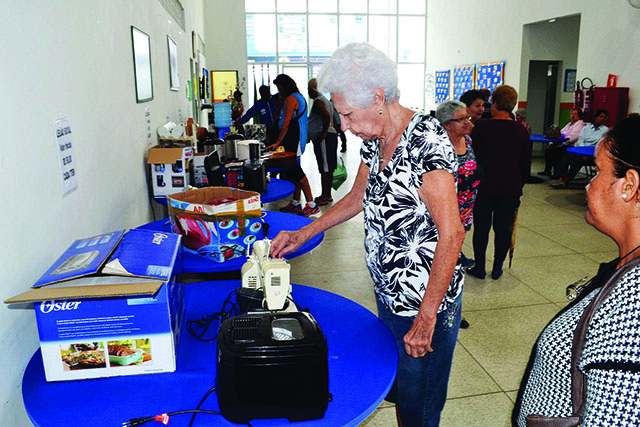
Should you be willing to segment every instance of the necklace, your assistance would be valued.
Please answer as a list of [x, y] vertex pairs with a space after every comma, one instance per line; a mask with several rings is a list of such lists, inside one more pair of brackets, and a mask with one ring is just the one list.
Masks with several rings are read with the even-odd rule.
[[[587, 280], [588, 276], [586, 276], [567, 286], [566, 291], [566, 296], [570, 302], [576, 299], [588, 285], [592, 282], [595, 277]], [[597, 276], [606, 272], [613, 268], [616, 269], [620, 262], [626, 258], [634, 252], [640, 248], [640, 244], [623, 256], [618, 259], [618, 262], [612, 264], [606, 269], [600, 272], [595, 276]]]

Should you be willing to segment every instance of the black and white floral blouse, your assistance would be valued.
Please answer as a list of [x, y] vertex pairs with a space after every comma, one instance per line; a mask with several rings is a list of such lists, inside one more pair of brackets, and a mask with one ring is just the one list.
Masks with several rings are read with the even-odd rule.
[[[374, 283], [376, 294], [391, 312], [404, 317], [416, 316], [426, 289], [438, 238], [438, 231], [430, 213], [418, 194], [424, 172], [436, 170], [445, 170], [456, 176], [458, 167], [455, 152], [445, 130], [438, 121], [427, 115], [415, 114], [404, 132], [392, 157], [384, 170], [380, 171], [379, 140], [362, 141], [361, 158], [370, 170], [364, 203], [366, 261]], [[463, 286], [463, 269], [457, 264], [451, 283], [439, 308], [439, 312], [446, 309], [461, 294]]]

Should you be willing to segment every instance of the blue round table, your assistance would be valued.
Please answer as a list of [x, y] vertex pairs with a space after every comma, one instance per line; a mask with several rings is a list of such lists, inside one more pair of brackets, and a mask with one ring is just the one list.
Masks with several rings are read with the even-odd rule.
[[[261, 203], [267, 203], [279, 200], [289, 196], [295, 191], [295, 185], [288, 181], [276, 178], [271, 178], [269, 183], [267, 185], [267, 192], [260, 194]], [[161, 197], [154, 197], [154, 200], [161, 205], [167, 206], [167, 196]]]
[[[208, 390], [215, 385], [217, 342], [201, 342], [187, 333], [183, 326], [179, 346], [177, 372], [46, 383], [40, 350], [36, 351], [29, 363], [23, 376], [22, 391], [25, 408], [33, 424], [38, 427], [119, 426], [130, 419], [195, 408]], [[326, 291], [299, 285], [293, 285], [292, 297], [302, 307], [308, 307], [326, 336], [328, 346], [329, 390], [333, 397], [322, 419], [294, 423], [281, 419], [253, 420], [251, 426], [302, 426], [306, 427], [355, 426], [367, 418], [380, 404], [392, 386], [397, 366], [397, 351], [392, 335], [377, 317], [363, 307], [348, 299]], [[186, 311], [184, 320], [194, 320], [221, 310], [223, 302], [232, 291], [240, 286], [240, 280], [183, 284]], [[220, 415], [198, 414], [193, 426], [235, 426]], [[171, 416], [171, 427], [188, 426], [192, 414]], [[215, 391], [207, 399], [200, 409], [217, 411], [219, 408]], [[152, 421], [144, 426], [160, 425]]]
[[[232, 259], [222, 263], [218, 263], [196, 254], [185, 251], [183, 253], [183, 267], [182, 272], [187, 273], [203, 273], [218, 272], [239, 271], [244, 263], [247, 261], [247, 257], [241, 257]], [[270, 226], [266, 238], [273, 239], [281, 230], [287, 230], [291, 231], [298, 230], [314, 221], [309, 218], [292, 214], [279, 212], [263, 211], [263, 220]], [[324, 237], [324, 233], [320, 233], [309, 240], [297, 250], [284, 256], [285, 259], [291, 259], [309, 252], [320, 244]], [[156, 221], [137, 227], [137, 228], [164, 232], [169, 233], [171, 229], [169, 220], [165, 219]]]
[[589, 157], [594, 157], [595, 155], [595, 146], [575, 146], [573, 147], [568, 147], [566, 152]]

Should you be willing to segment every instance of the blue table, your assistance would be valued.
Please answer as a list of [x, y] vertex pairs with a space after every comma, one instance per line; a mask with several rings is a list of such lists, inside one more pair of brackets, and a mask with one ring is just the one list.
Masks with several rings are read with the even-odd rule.
[[[267, 192], [260, 194], [261, 202], [263, 203], [267, 203], [279, 200], [289, 196], [295, 191], [295, 184], [285, 180], [275, 178], [271, 178], [270, 182], [267, 185]], [[167, 196], [161, 197], [154, 197], [154, 200], [158, 203], [167, 206]]]
[[[235, 258], [222, 263], [217, 263], [202, 256], [184, 251], [183, 258], [183, 273], [201, 273], [220, 272], [239, 271], [248, 258], [246, 257]], [[269, 230], [266, 237], [272, 240], [282, 230], [296, 231], [314, 221], [309, 218], [292, 214], [279, 212], [263, 211], [263, 219], [269, 226]], [[324, 233], [320, 233], [309, 240], [297, 250], [284, 256], [284, 258], [289, 259], [302, 255], [310, 251], [319, 245], [322, 241], [324, 237]], [[168, 218], [143, 225], [137, 228], [164, 232], [167, 233], [171, 232], [170, 224]]]
[[555, 143], [561, 143], [565, 140], [563, 139], [554, 139], [546, 138], [544, 135], [540, 134], [530, 134], [530, 140], [533, 142], [541, 142], [550, 143], [548, 142]]
[[[179, 346], [177, 372], [156, 374], [46, 383], [40, 349], [32, 357], [23, 376], [22, 391], [26, 411], [36, 427], [119, 426], [129, 419], [188, 409], [194, 409], [205, 394], [214, 384], [216, 373], [216, 342], [200, 342], [184, 331]], [[350, 300], [326, 291], [294, 284], [292, 296], [300, 306], [309, 308], [326, 336], [329, 350], [329, 390], [333, 397], [323, 419], [293, 423], [278, 419], [250, 421], [252, 426], [302, 426], [307, 427], [356, 426], [375, 410], [389, 391], [395, 377], [397, 362], [397, 353], [393, 337], [379, 319], [363, 307]], [[184, 284], [186, 311], [184, 320], [194, 320], [221, 310], [224, 299], [240, 285], [240, 280]], [[198, 414], [193, 426], [235, 426], [219, 415]], [[191, 414], [171, 416], [170, 426], [187, 427]], [[200, 409], [219, 411], [216, 396], [214, 391]], [[145, 427], [161, 425], [151, 420]]]
[[570, 153], [584, 156], [589, 157], [594, 157], [595, 155], [595, 146], [574, 146], [576, 147], [571, 147], [567, 148], [567, 152]]

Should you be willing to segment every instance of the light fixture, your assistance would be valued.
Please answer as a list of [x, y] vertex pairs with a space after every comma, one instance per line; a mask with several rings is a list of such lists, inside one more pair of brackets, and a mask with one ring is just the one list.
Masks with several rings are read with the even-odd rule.
[[556, 18], [551, 18], [553, 19], [549, 19], [549, 21], [547, 22], [552, 23], [556, 22]]

